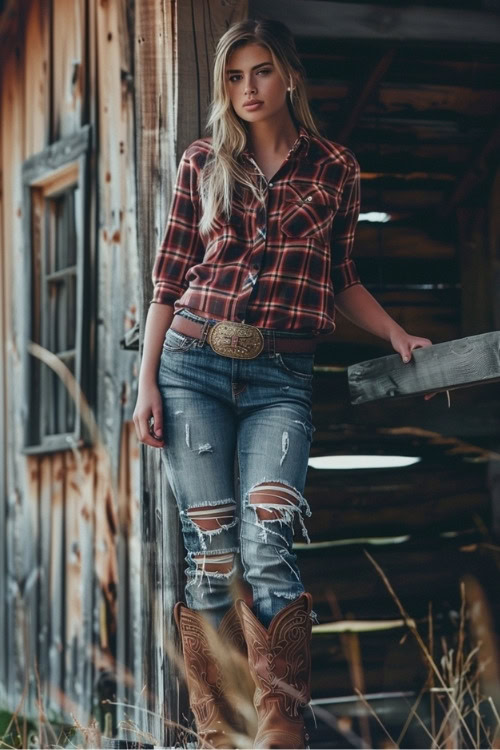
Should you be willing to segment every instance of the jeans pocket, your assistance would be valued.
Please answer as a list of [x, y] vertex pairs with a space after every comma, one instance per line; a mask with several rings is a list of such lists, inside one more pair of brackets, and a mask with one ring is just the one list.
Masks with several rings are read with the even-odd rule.
[[281, 369], [290, 374], [307, 381], [312, 379], [313, 375], [314, 354], [302, 354], [280, 353], [275, 353], [275, 361]]
[[166, 333], [163, 344], [163, 351], [169, 352], [186, 351], [193, 347], [198, 341], [198, 339], [191, 337], [169, 328]]

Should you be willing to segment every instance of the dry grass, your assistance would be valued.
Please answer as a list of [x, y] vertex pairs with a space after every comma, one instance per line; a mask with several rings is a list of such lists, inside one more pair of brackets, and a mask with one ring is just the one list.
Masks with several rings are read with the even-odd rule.
[[[314, 714], [332, 727], [332, 744], [340, 746], [339, 735], [344, 737], [345, 746], [398, 748], [405, 747], [405, 737], [412, 721], [418, 722], [428, 739], [427, 747], [434, 749], [483, 748], [500, 748], [500, 717], [497, 709], [500, 693], [498, 678], [498, 660], [488, 607], [481, 589], [476, 580], [470, 577], [460, 583], [461, 600], [460, 619], [451, 644], [440, 638], [440, 656], [434, 634], [432, 609], [429, 605], [427, 642], [419, 631], [415, 620], [407, 613], [384, 572], [370, 554], [365, 552], [397, 605], [411, 635], [415, 638], [428, 669], [428, 677], [413, 705], [408, 705], [408, 716], [398, 736], [392, 736], [364, 695], [361, 655], [357, 634], [350, 634], [344, 645], [348, 644], [346, 655], [350, 665], [353, 689], [366, 709], [366, 717], [360, 721], [360, 737], [353, 729], [352, 724], [341, 719], [336, 720], [329, 712], [316, 707]], [[95, 748], [103, 746], [101, 730], [94, 719], [88, 726], [82, 726], [75, 715], [73, 727], [55, 726], [48, 721], [43, 709], [43, 698], [38, 694], [39, 715], [38, 727], [22, 718], [22, 701], [2, 733], [0, 748], [54, 747]], [[250, 727], [253, 710], [248, 692], [241, 689], [242, 664], [237, 663], [241, 655], [221, 645], [215, 630], [207, 623], [207, 630], [214, 650], [228, 676], [228, 692], [241, 714], [247, 716]], [[143, 742], [161, 746], [161, 742], [131, 720], [127, 719], [119, 723], [119, 728], [127, 731], [127, 736]], [[186, 725], [159, 717], [166, 725], [177, 728], [180, 747], [197, 746], [197, 733]], [[183, 659], [172, 643], [168, 648], [169, 658], [174, 660], [179, 673], [183, 674]], [[431, 711], [430, 726], [418, 713], [423, 697], [430, 701]], [[251, 731], [246, 735], [234, 735], [234, 747], [251, 747]], [[373, 745], [370, 726], [376, 727], [385, 739]], [[109, 701], [111, 705], [133, 709], [137, 707]], [[144, 708], [141, 712], [151, 713]]]
[[[372, 747], [371, 726], [376, 726], [385, 735], [381, 747], [401, 748], [411, 721], [417, 721], [427, 737], [429, 748], [500, 748], [500, 718], [498, 712], [500, 701], [499, 665], [495, 636], [487, 602], [477, 581], [470, 576], [460, 583], [461, 601], [460, 620], [452, 645], [440, 638], [440, 656], [437, 656], [431, 605], [427, 621], [427, 643], [419, 630], [416, 623], [405, 610], [382, 569], [369, 553], [365, 552], [398, 607], [407, 629], [416, 641], [428, 669], [428, 677], [414, 704], [408, 707], [408, 717], [397, 738], [391, 735], [365, 697], [360, 643], [357, 634], [341, 635], [345, 655], [349, 663], [352, 686], [368, 713], [359, 723], [360, 736], [353, 731], [351, 723], [338, 719], [319, 707], [314, 707], [314, 714], [331, 727], [333, 737], [343, 736], [346, 746]], [[89, 748], [103, 747], [103, 736], [100, 727], [94, 717], [86, 727], [78, 721], [76, 706], [72, 714], [74, 721], [73, 726], [63, 726], [47, 720], [40, 680], [36, 673], [38, 717], [35, 723], [22, 715], [28, 687], [27, 674], [22, 697], [13, 715], [0, 714], [0, 748], [56, 747]], [[251, 747], [253, 706], [250, 694], [243, 678], [244, 668], [241, 655], [221, 645], [213, 628], [208, 627], [211, 642], [227, 676], [228, 692], [249, 730], [247, 736], [234, 736], [235, 747]], [[93, 415], [71, 374], [57, 358], [34, 344], [29, 350], [58, 373], [81, 410], [82, 419], [86, 422], [101, 456], [106, 456], [106, 449], [100, 435]], [[127, 718], [118, 725], [137, 741], [161, 746], [161, 741]], [[176, 727], [181, 747], [196, 746], [197, 733], [184, 724], [156, 716], [165, 726]], [[183, 661], [174, 644], [164, 643], [164, 650], [179, 674], [183, 674]], [[429, 698], [431, 710], [430, 726], [419, 715], [419, 706], [424, 696]], [[155, 716], [149, 710], [108, 700], [111, 705]], [[125, 680], [133, 686], [133, 676], [120, 669]], [[333, 615], [338, 614], [332, 601]], [[109, 467], [109, 461], [103, 461], [104, 466]], [[488, 717], [483, 711], [488, 706]]]

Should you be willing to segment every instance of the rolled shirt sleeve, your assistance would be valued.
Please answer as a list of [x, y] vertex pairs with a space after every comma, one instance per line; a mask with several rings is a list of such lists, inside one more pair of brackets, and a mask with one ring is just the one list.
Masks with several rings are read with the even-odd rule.
[[331, 276], [335, 295], [353, 285], [361, 282], [355, 263], [351, 256], [355, 234], [355, 230], [360, 210], [360, 169], [357, 159], [350, 150], [346, 149], [345, 153], [349, 164], [348, 172], [344, 184], [340, 203], [333, 222], [331, 238], [331, 259], [332, 265]]
[[198, 172], [194, 159], [190, 158], [190, 145], [182, 155], [178, 168], [171, 206], [162, 241], [157, 251], [152, 272], [152, 279], [154, 287], [151, 303], [172, 304], [181, 296], [185, 288], [185, 279], [187, 271], [203, 258], [204, 246], [199, 234], [198, 226], [199, 218], [199, 199], [197, 187]]

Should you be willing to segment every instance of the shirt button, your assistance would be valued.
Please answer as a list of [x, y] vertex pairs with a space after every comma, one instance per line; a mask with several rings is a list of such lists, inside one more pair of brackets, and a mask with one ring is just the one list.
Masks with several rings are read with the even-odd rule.
[[274, 183], [272, 182], [270, 182], [269, 185], [269, 187], [273, 187]]
[[308, 196], [306, 199], [306, 201], [311, 202], [312, 200], [312, 196]]

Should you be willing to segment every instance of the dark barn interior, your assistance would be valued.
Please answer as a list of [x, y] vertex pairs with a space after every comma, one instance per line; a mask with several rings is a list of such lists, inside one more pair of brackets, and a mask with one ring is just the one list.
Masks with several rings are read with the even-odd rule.
[[[313, 628], [313, 702], [372, 747], [394, 746], [355, 691], [360, 689], [400, 747], [430, 747], [428, 735], [410, 712], [430, 674], [426, 659], [414, 636], [408, 632], [397, 604], [366, 552], [379, 566], [428, 645], [432, 629], [436, 661], [440, 657], [443, 640], [451, 647], [457, 634], [463, 585], [464, 599], [498, 630], [499, 503], [500, 396], [497, 383], [454, 390], [425, 401], [423, 396], [351, 406], [346, 371], [350, 364], [391, 353], [391, 346], [354, 326], [337, 312], [337, 329], [318, 353], [315, 381], [313, 457], [343, 455], [414, 456], [421, 460], [407, 467], [367, 469], [309, 469], [306, 492], [313, 516], [307, 521], [311, 543], [295, 544], [306, 587], [312, 592], [321, 627]], [[361, 167], [361, 211], [353, 253], [364, 285], [407, 331], [437, 343], [499, 329], [499, 210], [500, 80], [500, 3], [426, 2], [417, 7], [407, 3], [295, 2], [250, 0], [249, 15], [281, 18], [293, 31], [307, 74], [310, 103], [322, 133], [354, 150]], [[311, 722], [315, 746], [337, 747], [356, 746], [356, 739], [336, 732], [323, 714]], [[498, 698], [497, 637], [489, 640], [492, 661], [481, 685]], [[432, 709], [427, 691], [416, 712], [430, 730]]]

